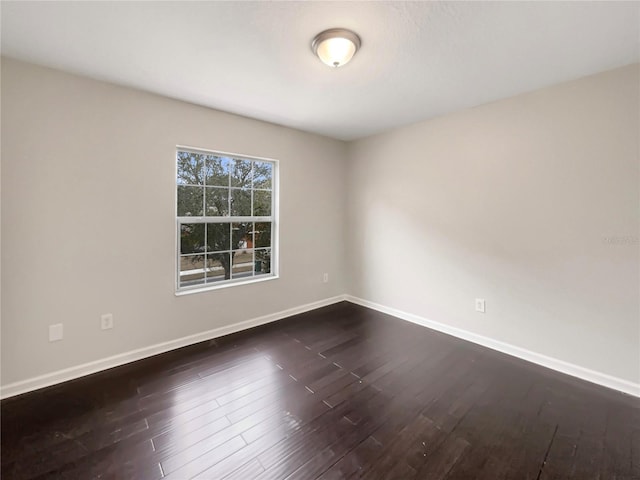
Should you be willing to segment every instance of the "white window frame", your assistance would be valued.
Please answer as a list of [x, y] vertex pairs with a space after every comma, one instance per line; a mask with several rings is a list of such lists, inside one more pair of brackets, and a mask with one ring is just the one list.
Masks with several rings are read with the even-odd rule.
[[[176, 221], [175, 244], [175, 292], [177, 296], [267, 281], [279, 278], [279, 161], [271, 158], [252, 156], [188, 146], [177, 145], [174, 159], [175, 167], [174, 176], [175, 180], [174, 187], [174, 217]], [[271, 216], [188, 216], [178, 217], [178, 203], [178, 155], [179, 151], [200, 154], [221, 156], [241, 160], [273, 163], [271, 194]], [[186, 286], [180, 286], [180, 276], [181, 242], [180, 237], [182, 224], [206, 223], [242, 223], [245, 222], [271, 222], [271, 254], [270, 273], [252, 277], [224, 280], [213, 283], [208, 283]], [[255, 245], [253, 252], [255, 261]], [[232, 263], [228, 268], [233, 268]]]

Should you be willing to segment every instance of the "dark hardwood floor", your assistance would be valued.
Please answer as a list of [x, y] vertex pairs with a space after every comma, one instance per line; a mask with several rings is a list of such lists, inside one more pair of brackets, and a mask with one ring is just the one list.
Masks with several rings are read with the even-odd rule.
[[489, 479], [580, 479], [625, 480], [640, 479], [640, 408], [635, 399], [346, 302], [244, 332], [168, 353], [2, 402], [1, 459], [3, 479], [240, 479]]

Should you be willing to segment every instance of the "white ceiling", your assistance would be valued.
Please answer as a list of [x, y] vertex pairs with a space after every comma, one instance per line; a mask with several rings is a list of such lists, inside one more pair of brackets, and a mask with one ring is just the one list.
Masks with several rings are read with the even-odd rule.
[[[639, 57], [640, 3], [583, 2], [126, 2], [1, 2], [2, 54], [199, 104], [345, 140], [371, 135], [385, 130], [638, 61]], [[310, 51], [310, 43], [315, 34], [330, 27], [349, 27], [361, 36], [363, 45], [350, 64], [335, 70], [325, 66]]]

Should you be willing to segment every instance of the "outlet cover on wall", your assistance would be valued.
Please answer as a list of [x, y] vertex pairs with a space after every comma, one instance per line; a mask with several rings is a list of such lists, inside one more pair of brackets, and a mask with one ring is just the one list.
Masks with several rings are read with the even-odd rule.
[[110, 313], [105, 314], [101, 315], [101, 328], [102, 330], [111, 329], [113, 328], [113, 315]]
[[63, 325], [64, 324], [60, 323], [58, 324], [54, 324], [49, 326], [49, 341], [52, 342], [59, 341], [63, 339]]
[[485, 313], [485, 299], [476, 298], [475, 301], [475, 309], [476, 311], [481, 313]]

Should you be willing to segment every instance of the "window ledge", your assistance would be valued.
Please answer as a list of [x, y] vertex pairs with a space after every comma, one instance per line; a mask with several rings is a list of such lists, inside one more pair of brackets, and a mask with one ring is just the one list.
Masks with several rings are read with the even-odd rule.
[[280, 277], [277, 275], [265, 275], [264, 277], [258, 278], [253, 278], [249, 280], [243, 280], [235, 282], [227, 282], [222, 284], [214, 285], [208, 285], [179, 290], [175, 292], [175, 296], [181, 296], [204, 292], [209, 291], [222, 289], [226, 288], [263, 282], [277, 279]]

